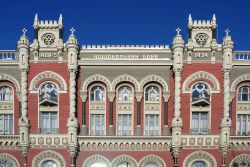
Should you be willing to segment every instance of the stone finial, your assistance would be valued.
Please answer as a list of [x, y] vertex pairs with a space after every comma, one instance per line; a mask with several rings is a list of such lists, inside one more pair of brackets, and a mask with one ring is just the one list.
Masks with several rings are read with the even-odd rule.
[[74, 36], [74, 32], [77, 31], [72, 27], [70, 30], [72, 36]]
[[230, 30], [228, 29], [225, 30], [226, 36], [230, 36], [229, 35]]
[[189, 14], [188, 21], [188, 27], [191, 28], [193, 24], [193, 22], [191, 14]]
[[181, 29], [178, 27], [176, 30], [178, 37], [180, 35]]
[[25, 28], [22, 29], [23, 35], [24, 36], [26, 36], [27, 29]]

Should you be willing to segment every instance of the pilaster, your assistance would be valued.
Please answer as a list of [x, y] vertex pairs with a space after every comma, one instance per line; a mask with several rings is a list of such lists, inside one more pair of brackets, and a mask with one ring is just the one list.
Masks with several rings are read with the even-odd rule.
[[175, 81], [174, 86], [175, 89], [174, 94], [174, 117], [172, 121], [172, 153], [174, 160], [174, 167], [178, 167], [178, 157], [181, 149], [181, 145], [182, 125], [183, 127], [181, 116], [180, 118], [181, 112], [181, 103], [181, 75], [183, 67], [183, 59], [184, 45], [184, 41], [180, 33], [181, 30], [178, 28], [176, 29], [177, 33], [177, 34], [174, 39], [172, 48], [173, 50], [173, 60], [174, 62], [173, 69], [175, 77]]
[[68, 146], [71, 158], [71, 167], [75, 167], [76, 166], [75, 161], [78, 151], [78, 141], [77, 137], [78, 127], [78, 123], [76, 117], [76, 77], [78, 70], [78, 62], [77, 64], [78, 58], [78, 51], [79, 49], [78, 42], [74, 34], [74, 30], [73, 28], [69, 31], [71, 31], [71, 35], [69, 37], [65, 47], [68, 52], [68, 69], [70, 76], [69, 86], [70, 98], [70, 113], [67, 124], [68, 130]]
[[21, 104], [22, 102], [21, 109], [21, 116], [20, 116], [18, 125], [19, 127], [20, 143], [20, 147], [22, 151], [22, 153], [24, 157], [24, 167], [28, 167], [27, 160], [27, 155], [29, 148], [29, 130], [30, 126], [28, 116], [28, 100], [27, 93], [28, 85], [27, 87], [28, 74], [29, 66], [28, 62], [29, 58], [29, 41], [26, 35], [26, 29], [23, 29], [23, 34], [20, 38], [18, 42], [17, 47], [19, 54], [19, 69], [21, 73]]
[[115, 96], [115, 91], [110, 91], [108, 92], [109, 106], [109, 121], [108, 134], [109, 136], [113, 136], [114, 134], [113, 118], [113, 110], [114, 106], [113, 104], [115, 103], [113, 103]]
[[222, 48], [223, 52], [223, 62], [222, 69], [224, 80], [224, 90], [223, 92], [224, 96], [223, 115], [223, 116], [220, 128], [221, 128], [220, 145], [222, 157], [222, 165], [220, 166], [224, 167], [226, 166], [225, 161], [226, 163], [226, 158], [228, 151], [230, 143], [229, 139], [230, 135], [231, 126], [230, 109], [230, 71], [232, 67], [232, 60], [233, 48], [234, 48], [232, 39], [231, 38], [228, 33], [229, 33], [229, 30], [226, 30], [226, 35], [223, 40], [223, 44]]
[[141, 128], [141, 101], [143, 94], [143, 92], [136, 92], [136, 96], [137, 108], [137, 125], [135, 133], [135, 135], [140, 136], [142, 135]]

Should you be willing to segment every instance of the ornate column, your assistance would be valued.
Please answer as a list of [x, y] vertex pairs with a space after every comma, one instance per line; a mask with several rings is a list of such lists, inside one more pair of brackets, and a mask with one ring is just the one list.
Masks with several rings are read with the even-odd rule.
[[67, 122], [68, 132], [68, 146], [71, 158], [71, 163], [70, 167], [74, 167], [76, 166], [75, 161], [78, 151], [78, 142], [77, 138], [78, 124], [76, 117], [76, 99], [77, 101], [76, 94], [76, 75], [78, 71], [78, 62], [77, 64], [78, 56], [78, 51], [79, 49], [78, 42], [74, 34], [75, 29], [71, 28], [71, 34], [68, 39], [65, 46], [68, 53], [68, 69], [70, 77], [69, 85], [70, 91], [69, 89], [70, 95], [70, 115]]
[[226, 158], [230, 144], [229, 140], [231, 127], [230, 108], [230, 71], [232, 67], [233, 50], [234, 46], [231, 36], [229, 36], [229, 30], [226, 30], [226, 35], [223, 40], [223, 44], [222, 48], [223, 52], [223, 62], [222, 69], [224, 80], [224, 92], [223, 90], [224, 97], [223, 116], [222, 121], [220, 126], [221, 130], [220, 141], [220, 145], [222, 157], [222, 167], [226, 167], [225, 161], [226, 163]]
[[134, 133], [138, 136], [141, 136], [141, 101], [143, 93], [141, 92], [136, 92], [137, 109], [137, 122], [136, 133]]
[[114, 101], [115, 93], [114, 91], [110, 91], [109, 93], [108, 91], [109, 105], [109, 123], [108, 134], [109, 136], [113, 136], [114, 134], [113, 119], [113, 115], [114, 117], [113, 112], [113, 106], [114, 108], [113, 101]]
[[173, 53], [173, 69], [175, 76], [175, 85], [174, 110], [174, 117], [172, 121], [172, 152], [174, 159], [174, 167], [178, 167], [178, 157], [181, 149], [181, 145], [182, 125], [183, 127], [181, 116], [180, 118], [181, 106], [181, 74], [183, 67], [183, 57], [184, 45], [184, 41], [180, 33], [181, 30], [178, 28], [177, 29], [176, 28], [177, 34], [173, 41], [173, 47], [172, 45]]
[[27, 74], [29, 69], [29, 61], [28, 63], [29, 55], [29, 41], [26, 35], [26, 29], [23, 29], [23, 34], [20, 38], [17, 44], [17, 48], [19, 53], [19, 69], [21, 72], [21, 114], [19, 120], [18, 126], [19, 126], [20, 143], [20, 147], [22, 151], [22, 153], [24, 157], [24, 162], [23, 166], [26, 167], [28, 166], [27, 161], [27, 155], [29, 147], [29, 130], [30, 126], [28, 116], [28, 108], [27, 87], [27, 82], [28, 78]]

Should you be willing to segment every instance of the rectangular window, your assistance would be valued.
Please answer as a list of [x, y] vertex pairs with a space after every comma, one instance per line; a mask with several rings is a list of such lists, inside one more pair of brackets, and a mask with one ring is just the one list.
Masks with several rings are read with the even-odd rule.
[[120, 114], [118, 115], [117, 128], [117, 135], [125, 136], [130, 135], [132, 135], [132, 115], [130, 114]]
[[250, 114], [238, 114], [237, 117], [237, 135], [250, 135]]
[[159, 116], [158, 114], [146, 114], [145, 117], [145, 135], [153, 136], [161, 134], [160, 133], [160, 131], [159, 130], [160, 128], [159, 123], [160, 125]]
[[41, 133], [57, 133], [58, 127], [57, 123], [58, 115], [57, 117], [57, 112], [41, 112]]
[[208, 129], [208, 120], [209, 120], [208, 116], [208, 112], [192, 112], [192, 126], [191, 133], [194, 134], [208, 134], [209, 130]]
[[91, 115], [90, 116], [90, 135], [95, 135], [99, 136], [101, 135], [105, 135], [105, 121], [104, 116], [106, 115], [102, 114], [93, 114]]
[[11, 114], [0, 114], [0, 134], [13, 134], [13, 115]]

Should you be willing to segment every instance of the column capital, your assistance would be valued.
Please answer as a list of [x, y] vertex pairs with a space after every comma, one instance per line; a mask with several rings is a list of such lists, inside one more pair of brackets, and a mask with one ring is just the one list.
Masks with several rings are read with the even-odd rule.
[[167, 102], [169, 100], [170, 96], [170, 92], [166, 91], [163, 91], [163, 96], [164, 102]]
[[87, 91], [80, 91], [80, 96], [82, 100], [82, 102], [85, 102], [87, 98]]
[[174, 68], [174, 71], [173, 69], [175, 76], [175, 77], [180, 76], [181, 76], [182, 70], [184, 69], [180, 68]]
[[143, 92], [136, 92], [136, 94], [135, 94], [137, 102], [140, 102], [142, 98], [143, 94]]
[[115, 97], [115, 91], [109, 91], [108, 94], [107, 94], [110, 102], [114, 102], [113, 101]]

